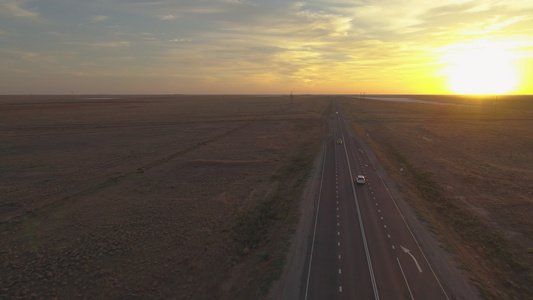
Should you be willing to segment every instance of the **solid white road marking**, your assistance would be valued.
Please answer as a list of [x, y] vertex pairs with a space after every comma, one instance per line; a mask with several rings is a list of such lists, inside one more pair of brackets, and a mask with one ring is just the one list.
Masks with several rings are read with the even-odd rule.
[[399, 260], [397, 256], [397, 261], [400, 268], [401, 272], [403, 276], [409, 292], [411, 296], [411, 299], [414, 300], [414, 298], [409, 285], [406, 277], [405, 276], [403, 269]]
[[307, 281], [306, 285], [305, 298], [303, 299], [307, 299], [309, 286], [310, 275], [311, 271], [314, 248], [316, 233], [318, 219], [318, 215], [320, 206], [320, 197], [322, 189], [324, 175], [325, 161], [326, 161], [327, 147], [324, 147], [324, 156], [322, 166], [322, 172], [319, 191], [319, 195], [317, 207], [316, 212], [314, 228], [313, 235], [313, 239], [311, 249], [309, 264], [308, 270]]

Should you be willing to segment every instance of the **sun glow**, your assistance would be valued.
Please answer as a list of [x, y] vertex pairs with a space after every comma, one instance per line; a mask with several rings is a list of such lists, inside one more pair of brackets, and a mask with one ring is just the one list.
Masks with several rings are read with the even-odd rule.
[[512, 62], [512, 57], [508, 47], [504, 43], [483, 41], [455, 46], [451, 49], [447, 49], [446, 59], [448, 66], [445, 72], [449, 78], [449, 89], [453, 92], [458, 94], [479, 95], [487, 95], [506, 94], [512, 92], [518, 85], [518, 76]]

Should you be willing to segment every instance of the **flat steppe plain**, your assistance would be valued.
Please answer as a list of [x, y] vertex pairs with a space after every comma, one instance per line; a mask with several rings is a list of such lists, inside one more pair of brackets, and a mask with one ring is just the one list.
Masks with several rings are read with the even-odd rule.
[[292, 101], [286, 96], [198, 96], [176, 95], [157, 96], [0, 96], [0, 299], [48, 299], [168, 298], [189, 299], [250, 299], [266, 293], [270, 283], [282, 270], [288, 233], [294, 223], [301, 190], [327, 132], [328, 124], [325, 114], [331, 114], [328, 97], [300, 96]]
[[[483, 297], [487, 299], [533, 299], [533, 107], [533, 96], [474, 97], [409, 95], [403, 96], [368, 96], [367, 98], [389, 98], [390, 101], [349, 97], [340, 101], [351, 121], [354, 131], [369, 144], [394, 180], [405, 198], [421, 220], [425, 221], [438, 238], [444, 248], [455, 255], [461, 267], [467, 270], [480, 289]], [[415, 101], [439, 102], [439, 106]], [[399, 102], [406, 100], [396, 98], [408, 98], [410, 102]]]
[[387, 96], [451, 104], [445, 105], [360, 99], [347, 96], [297, 96], [292, 103], [287, 96], [201, 96], [179, 95], [92, 96], [0, 96], [0, 299], [57, 298], [101, 298], [253, 299], [266, 295], [269, 285], [281, 272], [288, 241], [298, 217], [298, 207], [303, 187], [324, 139], [329, 136], [328, 126], [332, 99], [339, 100], [355, 131], [370, 146], [410, 205], [433, 232], [443, 246], [470, 275], [486, 299], [532, 299], [533, 235], [533, 101], [532, 97]]

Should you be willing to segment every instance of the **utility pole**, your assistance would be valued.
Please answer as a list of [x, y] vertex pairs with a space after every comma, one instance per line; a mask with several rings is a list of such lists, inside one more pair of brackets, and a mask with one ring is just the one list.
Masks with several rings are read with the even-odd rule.
[[291, 104], [293, 104], [293, 100], [294, 96], [293, 95], [293, 91], [291, 91], [290, 98]]

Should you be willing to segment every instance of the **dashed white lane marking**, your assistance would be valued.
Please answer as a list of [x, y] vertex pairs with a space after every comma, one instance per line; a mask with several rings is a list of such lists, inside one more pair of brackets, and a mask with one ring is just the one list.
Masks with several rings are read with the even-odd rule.
[[341, 259], [341, 255], [340, 254], [338, 255], [339, 259]]
[[392, 249], [395, 249], [394, 245], [392, 245]]
[[337, 218], [339, 218], [339, 215], [337, 215]]
[[376, 201], [376, 206], [378, 206], [378, 203]]
[[388, 238], [391, 238], [389, 233], [388, 235], [387, 233]]
[[339, 274], [343, 273], [342, 272], [340, 268], [339, 270]]
[[338, 235], [340, 235], [340, 232], [338, 232]]
[[378, 208], [378, 212], [380, 213], [381, 212]]
[[381, 220], [383, 220], [383, 217], [381, 217]]
[[386, 224], [385, 226], [384, 224], [384, 228], [387, 228]]
[[339, 292], [342, 292], [342, 286], [339, 286]]
[[340, 242], [338, 242], [338, 246], [340, 246]]
[[340, 226], [340, 223], [337, 223], [337, 226]]

